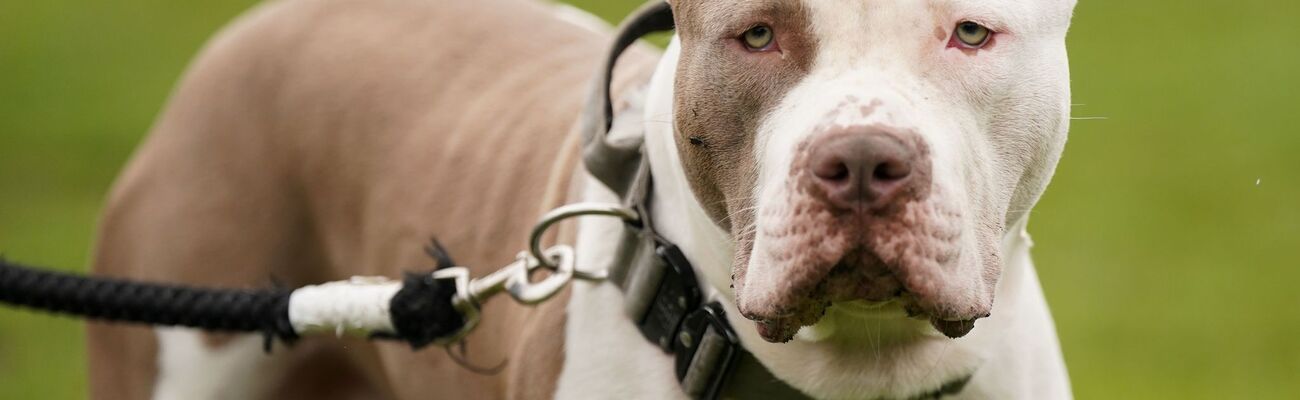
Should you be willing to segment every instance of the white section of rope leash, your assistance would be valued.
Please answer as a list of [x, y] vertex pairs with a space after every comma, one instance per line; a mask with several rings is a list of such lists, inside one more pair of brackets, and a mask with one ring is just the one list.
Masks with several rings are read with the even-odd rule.
[[[557, 208], [544, 215], [530, 233], [529, 250], [519, 252], [514, 262], [490, 274], [477, 278], [471, 278], [469, 269], [463, 266], [443, 268], [432, 273], [435, 280], [452, 280], [457, 290], [452, 304], [464, 319], [464, 325], [451, 335], [437, 339], [434, 344], [447, 345], [459, 342], [478, 325], [482, 304], [505, 291], [518, 303], [532, 305], [543, 303], [558, 293], [573, 280], [602, 281], [608, 276], [605, 270], [577, 270], [574, 249], [567, 245], [558, 245], [542, 250], [543, 238], [550, 228], [561, 221], [582, 216], [602, 216], [619, 218], [626, 222], [638, 222], [640, 218], [635, 210], [623, 206], [601, 203], [576, 203]], [[391, 333], [395, 331], [390, 312], [392, 299], [402, 287], [403, 282], [383, 277], [353, 277], [348, 280], [331, 282], [298, 288], [290, 295], [288, 317], [295, 331], [300, 335], [325, 334], [366, 336], [378, 333]], [[529, 277], [539, 269], [551, 270], [550, 275], [533, 282]]]

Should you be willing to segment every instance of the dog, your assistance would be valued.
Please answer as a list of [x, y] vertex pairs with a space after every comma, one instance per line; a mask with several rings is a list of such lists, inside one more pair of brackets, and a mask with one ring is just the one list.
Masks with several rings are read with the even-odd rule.
[[[744, 347], [778, 380], [814, 398], [919, 399], [946, 387], [945, 399], [1069, 399], [1072, 393], [1054, 327], [1028, 253], [1027, 216], [1051, 178], [1067, 138], [1071, 107], [1065, 40], [1076, 0], [1026, 1], [670, 0], [677, 31], [664, 52], [636, 45], [620, 60], [613, 91], [625, 118], [640, 118], [653, 183], [650, 212], [660, 234], [677, 244], [693, 266], [707, 298], [718, 300]], [[93, 270], [113, 276], [225, 286], [301, 285], [362, 275], [391, 276], [430, 265], [419, 249], [433, 235], [478, 277], [510, 262], [539, 215], [566, 202], [620, 200], [580, 166], [577, 124], [587, 86], [605, 48], [609, 29], [570, 9], [525, 0], [434, 1], [282, 0], [261, 5], [213, 39], [187, 72], [159, 120], [115, 185], [101, 224]], [[607, 282], [576, 282], [572, 290], [536, 308], [491, 301], [464, 349], [470, 363], [507, 360], [500, 374], [484, 374], [436, 351], [415, 352], [399, 343], [311, 339], [264, 355], [261, 337], [91, 324], [87, 330], [94, 398], [683, 398], [670, 356], [645, 340], [622, 312], [623, 293]], [[580, 268], [610, 260], [620, 222], [585, 218], [558, 240], [575, 243]]]

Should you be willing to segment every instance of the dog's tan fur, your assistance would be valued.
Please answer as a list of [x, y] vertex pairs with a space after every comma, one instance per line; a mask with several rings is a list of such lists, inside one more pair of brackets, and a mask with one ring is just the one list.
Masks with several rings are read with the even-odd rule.
[[[186, 75], [153, 130], [117, 183], [103, 218], [94, 269], [97, 274], [211, 286], [266, 287], [275, 279], [293, 286], [363, 275], [398, 277], [403, 271], [428, 269], [432, 264], [420, 248], [436, 235], [477, 276], [508, 263], [523, 246], [532, 223], [543, 212], [570, 199], [579, 143], [573, 126], [608, 40], [590, 31], [555, 19], [544, 5], [526, 1], [283, 0], [262, 5], [214, 39]], [[509, 359], [505, 372], [494, 376], [471, 373], [436, 349], [414, 352], [404, 344], [308, 339], [289, 350], [289, 377], [275, 384], [276, 398], [429, 398], [549, 398], [563, 358], [563, 297], [538, 308], [520, 307], [503, 300], [488, 303], [482, 325], [468, 340], [471, 358], [484, 364]], [[92, 398], [137, 399], [150, 397], [157, 374], [157, 345], [153, 330], [94, 324], [88, 328]], [[645, 79], [653, 67], [654, 53], [640, 49], [624, 59], [619, 87]], [[209, 345], [225, 345], [217, 337]]]

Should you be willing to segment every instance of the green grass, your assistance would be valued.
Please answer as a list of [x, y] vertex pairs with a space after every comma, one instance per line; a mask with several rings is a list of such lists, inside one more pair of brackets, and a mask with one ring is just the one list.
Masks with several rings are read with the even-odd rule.
[[[1300, 111], [1300, 53], [1293, 44], [1300, 31], [1291, 20], [1300, 13], [1300, 3], [1259, 0], [1177, 2], [1081, 1], [1070, 40], [1076, 117], [1107, 117], [1077, 121], [1055, 182], [1032, 217], [1036, 259], [1054, 314], [1079, 399], [1148, 399], [1293, 398], [1300, 390], [1300, 290], [1293, 289], [1300, 276]], [[248, 0], [181, 2], [130, 0], [99, 2], [51, 0], [0, 2], [0, 250], [12, 260], [81, 270], [86, 263], [97, 215], [108, 186], [150, 124], [182, 70], [207, 37], [254, 1]], [[84, 344], [77, 321], [0, 308], [0, 399], [68, 399], [85, 397]], [[639, 1], [590, 0], [575, 2], [616, 20]]]

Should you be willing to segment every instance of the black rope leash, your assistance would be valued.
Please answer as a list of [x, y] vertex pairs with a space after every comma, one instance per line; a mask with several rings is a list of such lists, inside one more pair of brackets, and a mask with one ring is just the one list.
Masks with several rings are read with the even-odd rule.
[[[300, 338], [290, 318], [290, 300], [294, 290], [283, 288], [257, 289], [217, 289], [180, 285], [151, 283], [104, 277], [90, 277], [23, 266], [0, 258], [0, 302], [58, 314], [77, 316], [102, 321], [185, 327], [217, 332], [259, 332], [265, 336], [267, 351], [275, 338], [289, 345]], [[418, 349], [459, 331], [464, 324], [463, 316], [451, 305], [458, 289], [453, 282], [433, 278], [430, 274], [409, 274], [389, 303], [390, 316], [395, 332], [374, 332], [371, 337], [404, 341]], [[429, 250], [440, 262], [451, 261], [443, 249], [435, 243]]]
[[182, 326], [220, 332], [260, 332], [286, 342], [292, 342], [298, 338], [288, 319], [288, 303], [291, 290], [281, 289], [248, 290], [232, 289], [211, 289], [186, 286], [145, 283], [110, 278], [88, 277], [31, 268], [0, 259], [0, 302], [56, 313], [73, 315], [100, 320], [170, 326]]

